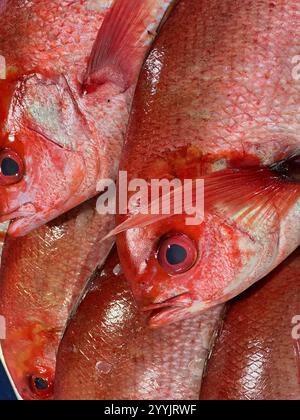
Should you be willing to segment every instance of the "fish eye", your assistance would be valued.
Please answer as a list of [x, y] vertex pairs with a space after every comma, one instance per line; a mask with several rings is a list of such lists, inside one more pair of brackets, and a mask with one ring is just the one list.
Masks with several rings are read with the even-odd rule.
[[0, 184], [5, 185], [10, 185], [14, 184], [18, 182], [23, 178], [24, 172], [24, 165], [22, 160], [18, 154], [14, 151], [7, 149], [5, 149], [0, 152]]
[[49, 385], [47, 380], [42, 378], [38, 378], [38, 377], [34, 379], [34, 385], [37, 390], [42, 391], [48, 389]]
[[50, 378], [50, 375], [48, 374], [46, 369], [39, 369], [42, 371], [36, 374], [38, 375], [31, 375], [30, 378], [30, 387], [32, 392], [38, 397], [42, 399], [44, 398], [45, 399], [51, 397], [51, 396], [53, 392], [53, 382]]
[[163, 237], [160, 242], [157, 254], [157, 258], [160, 265], [168, 274], [173, 275], [180, 274], [186, 272], [192, 268], [196, 261], [197, 257], [197, 250], [194, 241], [184, 234], [176, 233]]

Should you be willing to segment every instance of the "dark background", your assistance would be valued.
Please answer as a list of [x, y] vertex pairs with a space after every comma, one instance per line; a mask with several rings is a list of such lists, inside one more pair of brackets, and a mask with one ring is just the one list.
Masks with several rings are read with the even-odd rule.
[[4, 370], [1, 363], [0, 364], [0, 400], [14, 400], [16, 399], [14, 395], [13, 391], [7, 378]]

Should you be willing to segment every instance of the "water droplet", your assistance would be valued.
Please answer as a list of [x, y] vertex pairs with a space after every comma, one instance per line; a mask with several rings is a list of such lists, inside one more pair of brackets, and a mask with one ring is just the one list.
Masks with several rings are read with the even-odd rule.
[[109, 363], [104, 361], [100, 361], [96, 363], [96, 371], [100, 374], [106, 374], [110, 373], [112, 369], [112, 365]]
[[122, 272], [122, 268], [120, 264], [118, 264], [114, 267], [113, 272], [113, 274], [116, 276], [120, 275]]

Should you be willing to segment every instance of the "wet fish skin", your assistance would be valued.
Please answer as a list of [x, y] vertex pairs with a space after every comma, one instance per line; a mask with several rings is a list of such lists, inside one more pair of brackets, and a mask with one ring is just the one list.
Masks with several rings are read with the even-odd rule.
[[254, 286], [229, 304], [228, 312], [224, 320], [224, 328], [216, 342], [207, 369], [200, 395], [200, 400], [300, 400], [300, 339], [299, 334], [300, 306], [300, 250], [298, 249], [276, 269], [258, 284]]
[[[92, 199], [86, 203], [22, 238], [7, 237], [4, 246], [0, 276], [0, 315], [4, 317], [6, 322], [6, 339], [1, 341], [4, 362], [13, 383], [20, 397], [24, 399], [50, 399], [53, 395], [53, 384], [55, 372], [57, 350], [69, 319], [84, 294], [87, 283], [98, 264], [102, 264], [110, 250], [113, 240], [101, 244], [101, 236], [114, 225], [113, 219], [109, 216], [99, 215], [96, 210], [96, 200]], [[32, 382], [36, 377], [47, 381], [48, 386], [40, 392], [36, 388]]]
[[203, 315], [157, 330], [150, 329], [147, 324], [148, 315], [139, 312], [123, 274], [120, 270], [119, 260], [115, 249], [103, 268], [94, 279], [93, 283], [74, 317], [71, 321], [59, 349], [54, 398], [58, 400], [107, 400], [186, 399], [198, 399], [204, 364], [221, 316], [222, 308], [215, 308]]

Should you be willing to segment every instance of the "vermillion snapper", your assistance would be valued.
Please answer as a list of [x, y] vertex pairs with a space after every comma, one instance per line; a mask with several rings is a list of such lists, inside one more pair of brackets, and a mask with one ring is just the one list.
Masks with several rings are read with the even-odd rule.
[[96, 209], [96, 199], [92, 199], [77, 208], [21, 238], [12, 238], [8, 236], [5, 241], [0, 272], [0, 316], [5, 322], [5, 338], [0, 340], [2, 358], [8, 374], [20, 397], [24, 399], [51, 399], [53, 395], [53, 387], [56, 365], [56, 356], [59, 344], [69, 319], [84, 294], [89, 279], [98, 265], [102, 265], [112, 245], [111, 241], [100, 244], [100, 239], [106, 230], [113, 227], [113, 219], [109, 216], [98, 215]]
[[115, 177], [135, 85], [142, 62], [170, 0], [115, 0], [111, 9], [112, 1], [106, 0], [65, 1], [55, 0], [48, 2], [40, 0], [9, 0], [2, 8], [0, 19], [0, 65], [1, 69], [0, 100], [0, 220], [15, 219], [9, 229], [9, 234], [17, 236], [23, 235], [96, 195], [96, 186], [98, 179]]
[[118, 249], [122, 265], [137, 301], [143, 310], [154, 311], [150, 322], [153, 327], [185, 318], [232, 298], [263, 277], [281, 262], [299, 245], [300, 231], [299, 219], [300, 215], [300, 157], [299, 118], [300, 86], [296, 63], [299, 56], [300, 14], [300, 2], [286, 0], [270, 1], [204, 0], [182, 0], [177, 6], [162, 30], [144, 66], [136, 92], [130, 125], [120, 169], [128, 172], [128, 180], [143, 179], [150, 184], [153, 179], [181, 180], [181, 185], [185, 179], [204, 179], [206, 212], [204, 223], [192, 226], [186, 224], [187, 213], [173, 215], [135, 214], [134, 209], [126, 216], [118, 216], [119, 227], [112, 233], [121, 233], [118, 237]]

